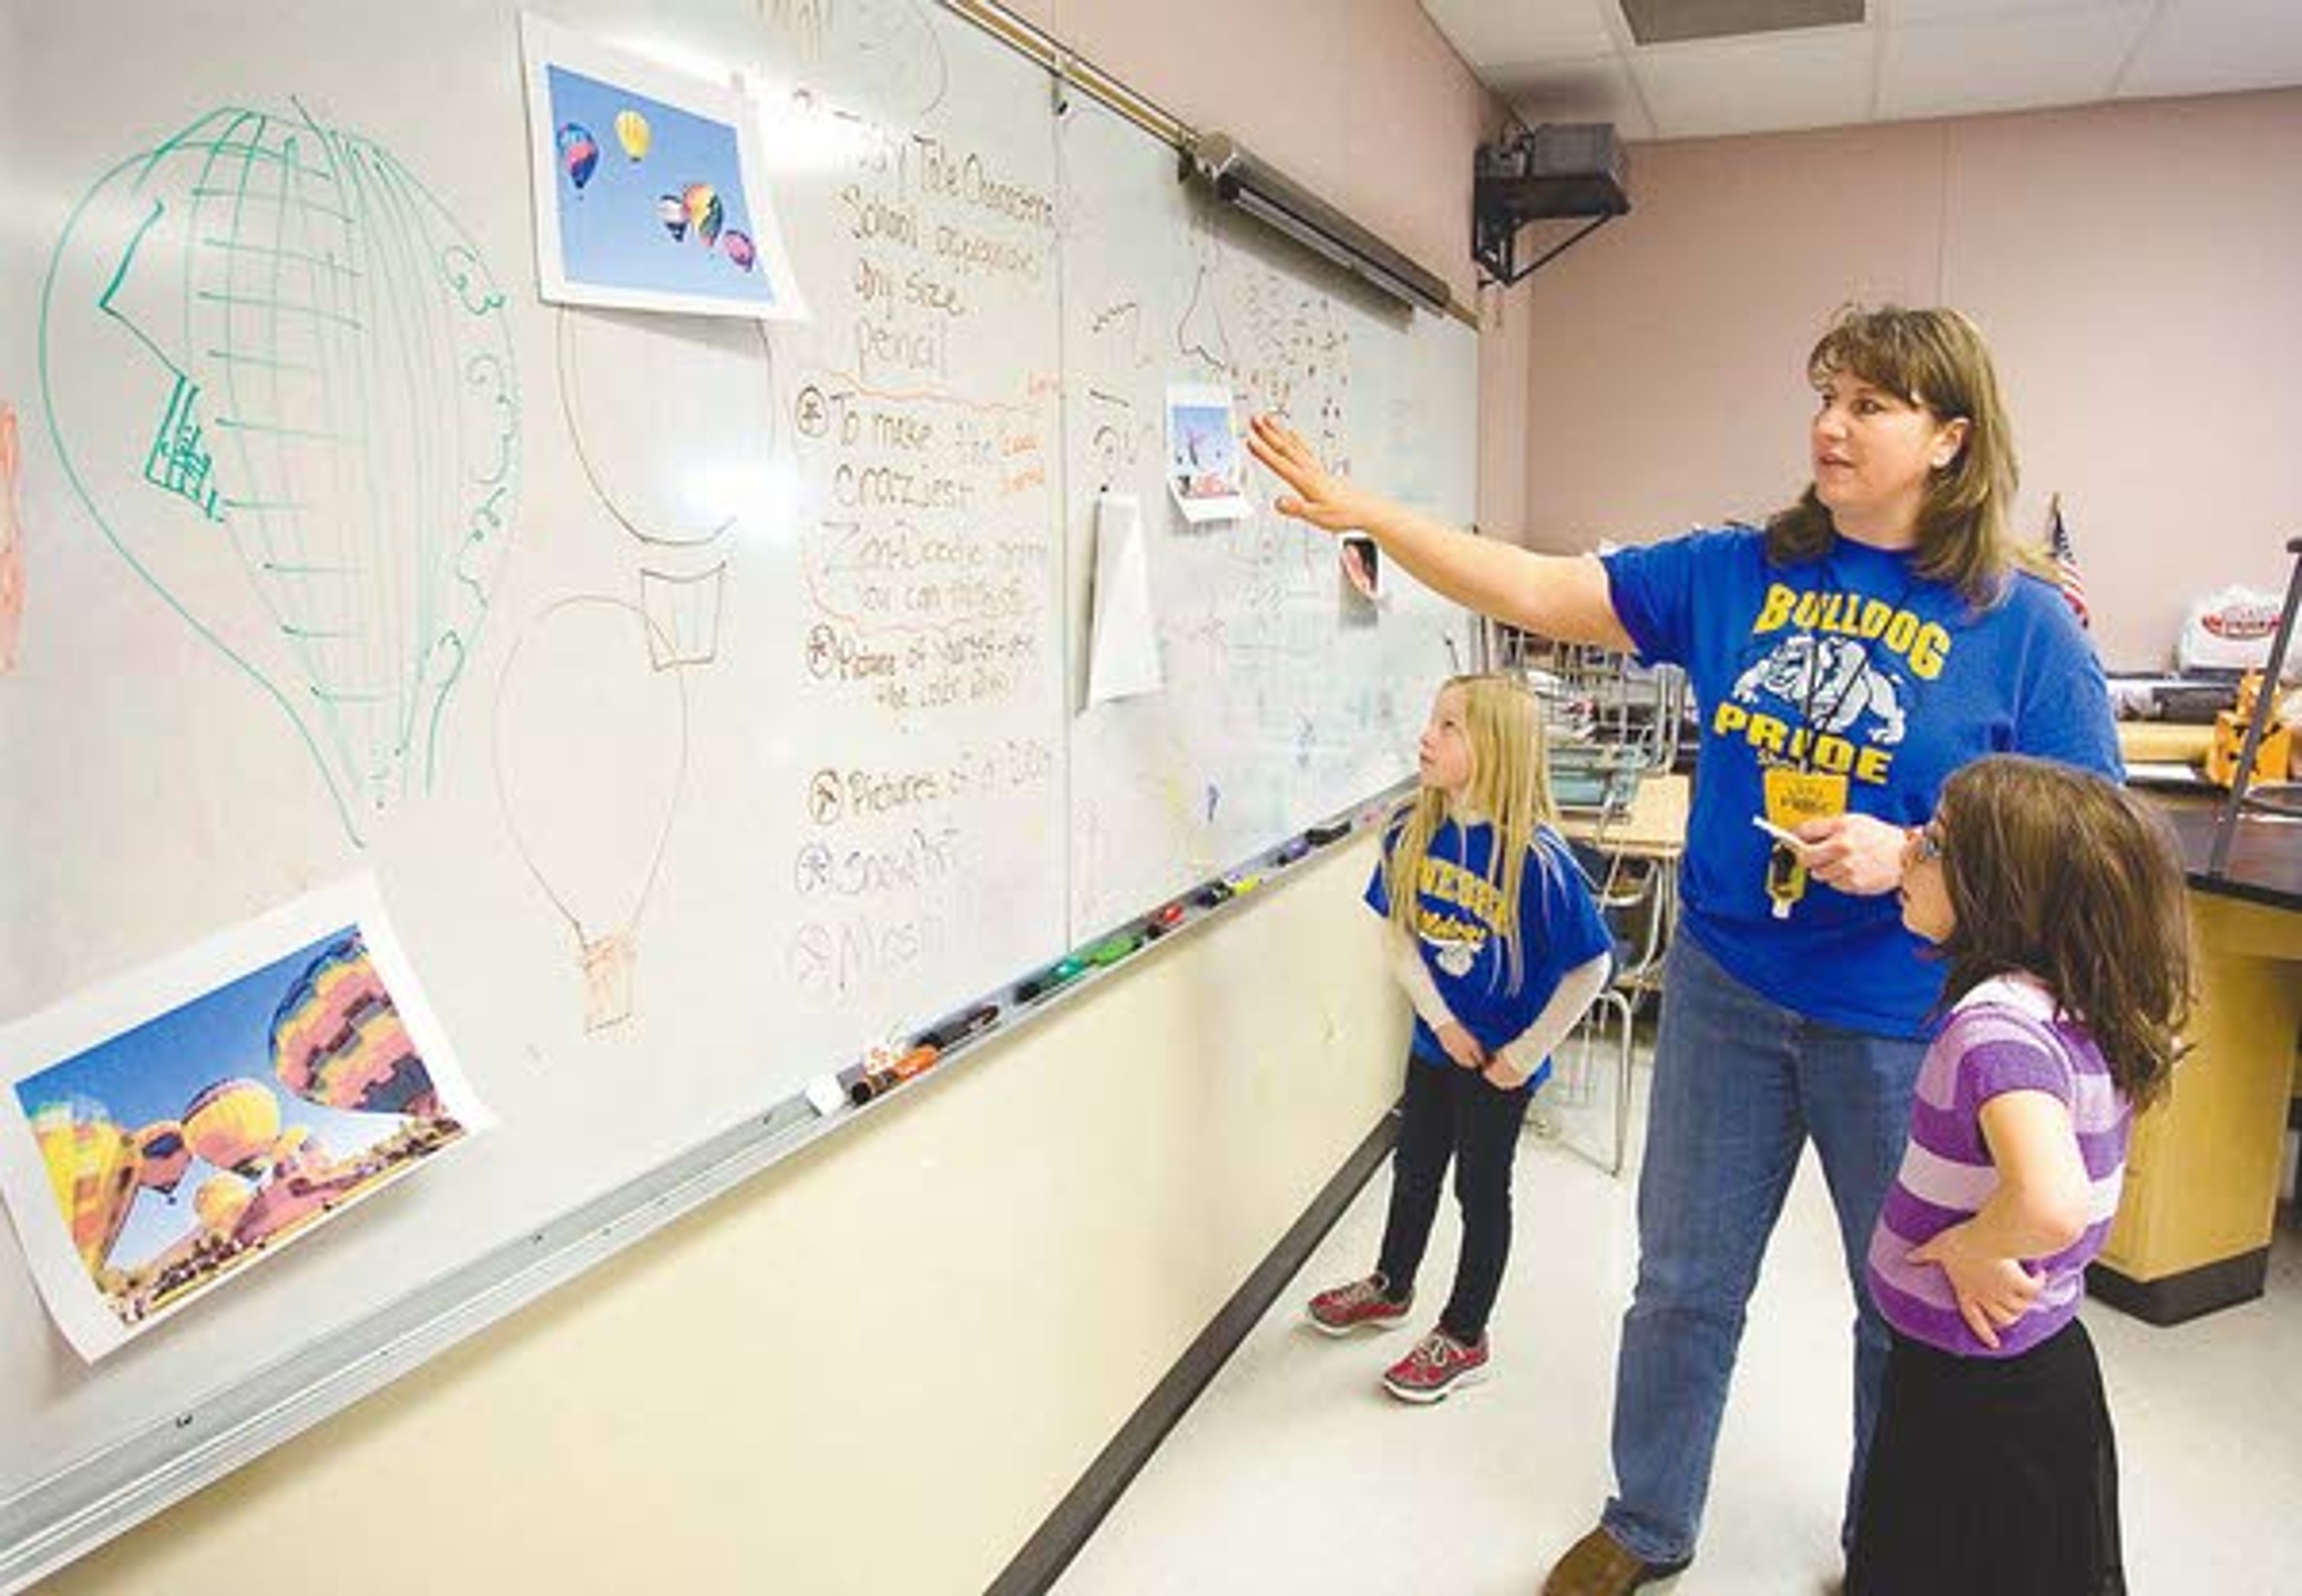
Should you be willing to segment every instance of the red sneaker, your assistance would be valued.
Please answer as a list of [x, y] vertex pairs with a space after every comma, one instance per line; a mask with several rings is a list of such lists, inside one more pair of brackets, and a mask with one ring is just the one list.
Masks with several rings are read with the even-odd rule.
[[1341, 1336], [1362, 1328], [1381, 1329], [1404, 1321], [1412, 1306], [1412, 1292], [1405, 1300], [1394, 1301], [1387, 1297], [1381, 1275], [1371, 1276], [1325, 1290], [1310, 1299], [1306, 1312], [1313, 1327], [1331, 1336]]
[[1457, 1389], [1488, 1379], [1489, 1340], [1483, 1337], [1473, 1346], [1461, 1343], [1441, 1330], [1433, 1329], [1407, 1356], [1386, 1371], [1382, 1381], [1389, 1393], [1405, 1401], [1422, 1404], [1437, 1402]]

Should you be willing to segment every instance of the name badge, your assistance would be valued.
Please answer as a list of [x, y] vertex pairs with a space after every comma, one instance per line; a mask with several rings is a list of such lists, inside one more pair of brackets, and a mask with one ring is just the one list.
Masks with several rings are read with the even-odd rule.
[[[1848, 782], [1845, 774], [1799, 769], [1792, 767], [1769, 767], [1761, 772], [1767, 819], [1778, 827], [1794, 830], [1805, 821], [1844, 814], [1847, 807]], [[1766, 886], [1774, 918], [1788, 919], [1794, 905], [1803, 897], [1809, 883], [1808, 873], [1797, 849], [1777, 841], [1769, 853]]]

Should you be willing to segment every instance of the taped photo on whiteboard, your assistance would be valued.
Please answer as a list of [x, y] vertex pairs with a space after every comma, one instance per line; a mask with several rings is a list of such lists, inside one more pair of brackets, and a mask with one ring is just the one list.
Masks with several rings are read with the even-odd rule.
[[521, 15], [541, 297], [550, 302], [765, 319], [803, 319], [807, 313], [786, 250], [752, 108], [736, 87], [689, 75], [601, 45], [528, 13]]
[[1169, 383], [1165, 399], [1169, 490], [1188, 521], [1196, 524], [1247, 518], [1251, 510], [1243, 488], [1244, 458], [1234, 419], [1233, 397], [1229, 388], [1214, 384]]
[[373, 880], [363, 877], [310, 895], [0, 1028], [0, 1192], [38, 1289], [57, 1326], [81, 1357], [93, 1361], [137, 1337], [261, 1258], [294, 1243], [491, 1122], [466, 1080], [389, 923]]

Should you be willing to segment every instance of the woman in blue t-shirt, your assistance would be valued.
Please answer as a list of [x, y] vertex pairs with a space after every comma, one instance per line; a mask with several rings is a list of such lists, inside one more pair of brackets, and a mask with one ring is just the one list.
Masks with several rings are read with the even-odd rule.
[[1944, 780], [1975, 757], [2013, 751], [2121, 774], [2101, 668], [2054, 587], [2020, 568], [2004, 523], [2016, 483], [2015, 454], [1989, 356], [1975, 326], [1954, 311], [1888, 308], [1843, 312], [1811, 350], [1811, 484], [1762, 529], [1729, 525], [1606, 556], [1551, 557], [1458, 533], [1326, 472], [1298, 437], [1272, 416], [1256, 419], [1249, 447], [1289, 486], [1277, 508], [1326, 531], [1365, 530], [1389, 558], [1443, 594], [1527, 631], [1684, 667], [1702, 711], [1700, 764], [1681, 876], [1682, 931], [1670, 951], [1639, 1197], [1641, 1265], [1618, 1354], [1613, 1446], [1617, 1490], [1599, 1523], [1552, 1570], [1545, 1596], [1627, 1592], [1691, 1561], [1747, 1302], [1804, 1142], [1813, 1138], [1835, 1207], [1855, 1303], [1854, 1450], [1846, 1502], [1857, 1501], [1888, 1338], [1861, 1279], [1868, 1240], [1902, 1150], [1924, 1024], [1941, 983], [1896, 912], [1907, 829], [1928, 820]]

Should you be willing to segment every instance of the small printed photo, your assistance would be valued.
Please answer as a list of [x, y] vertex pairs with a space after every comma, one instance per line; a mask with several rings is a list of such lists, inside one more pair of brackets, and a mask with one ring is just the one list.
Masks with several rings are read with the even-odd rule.
[[1196, 523], [1244, 518], [1250, 511], [1243, 489], [1243, 453], [1234, 423], [1232, 396], [1227, 388], [1206, 384], [1169, 384], [1166, 395], [1169, 490], [1188, 520]]
[[691, 77], [592, 42], [531, 14], [522, 18], [542, 298], [551, 302], [771, 319], [805, 316], [767, 183], [752, 108], [735, 88]]
[[1361, 533], [1345, 533], [1338, 539], [1338, 562], [1342, 578], [1343, 616], [1347, 622], [1360, 623], [1372, 622], [1389, 600], [1381, 587], [1381, 548], [1371, 536]]
[[0, 1029], [0, 1191], [49, 1312], [82, 1357], [95, 1359], [401, 1178], [489, 1122], [442, 1039], [368, 883], [322, 892]]

